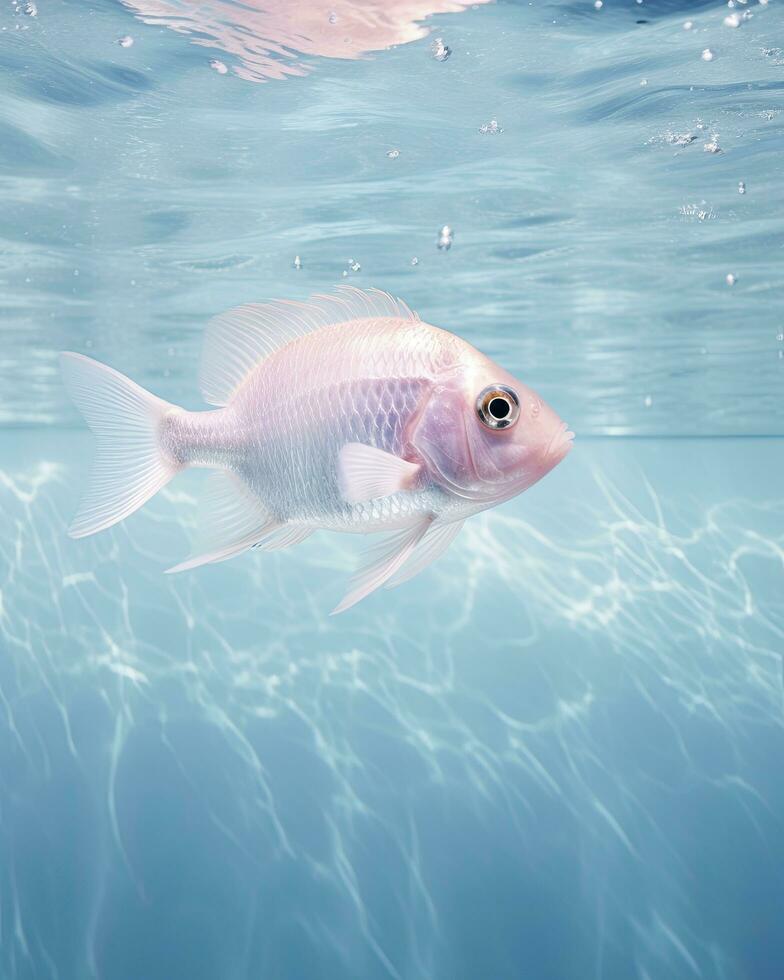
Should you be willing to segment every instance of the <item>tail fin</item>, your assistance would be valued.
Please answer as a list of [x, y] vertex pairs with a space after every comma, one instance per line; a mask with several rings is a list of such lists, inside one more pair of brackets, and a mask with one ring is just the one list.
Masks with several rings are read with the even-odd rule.
[[182, 468], [181, 464], [164, 457], [159, 442], [160, 421], [174, 406], [150, 393], [112, 368], [80, 354], [65, 352], [60, 355], [62, 376], [69, 394], [98, 439], [89, 487], [69, 528], [69, 534], [76, 538], [86, 536], [107, 528], [124, 519], [144, 504]]

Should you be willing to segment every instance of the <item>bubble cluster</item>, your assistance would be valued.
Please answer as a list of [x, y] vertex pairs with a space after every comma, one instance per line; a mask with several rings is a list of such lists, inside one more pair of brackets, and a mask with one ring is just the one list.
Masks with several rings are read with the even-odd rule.
[[344, 279], [352, 273], [356, 273], [361, 271], [361, 264], [353, 258], [349, 258], [347, 262], [347, 267], [343, 269], [341, 274]]
[[679, 209], [679, 212], [683, 217], [696, 218], [700, 221], [713, 220], [716, 216], [714, 209], [703, 201], [699, 204], [694, 203], [682, 205]]
[[689, 132], [683, 133], [666, 133], [664, 139], [669, 145], [680, 147], [684, 147], [689, 145], [694, 142], [697, 138], [696, 134]]

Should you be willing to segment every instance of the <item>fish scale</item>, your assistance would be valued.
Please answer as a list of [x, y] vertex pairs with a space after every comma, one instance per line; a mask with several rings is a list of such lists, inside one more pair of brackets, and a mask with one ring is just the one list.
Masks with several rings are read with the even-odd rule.
[[343, 383], [321, 390], [320, 397], [309, 403], [311, 407], [302, 414], [295, 411], [300, 395], [280, 401], [269, 413], [258, 416], [247, 452], [238, 447], [236, 468], [273, 513], [283, 515], [288, 519], [334, 530], [353, 530], [357, 525], [384, 524], [391, 510], [402, 517], [415, 515], [417, 506], [425, 506], [437, 489], [430, 485], [431, 494], [418, 496], [415, 501], [410, 494], [400, 494], [395, 501], [373, 501], [351, 505], [341, 497], [337, 477], [337, 460], [341, 446], [349, 442], [365, 443], [396, 455], [403, 455], [405, 426], [416, 411], [421, 390], [428, 382], [421, 380], [384, 379]]

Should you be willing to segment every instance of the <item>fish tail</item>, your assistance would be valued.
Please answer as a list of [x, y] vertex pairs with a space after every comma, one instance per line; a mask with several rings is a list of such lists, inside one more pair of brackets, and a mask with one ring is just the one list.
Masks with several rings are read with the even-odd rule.
[[60, 355], [62, 378], [70, 396], [96, 437], [96, 450], [88, 489], [69, 528], [69, 535], [76, 538], [92, 534], [116, 524], [138, 509], [169, 481], [185, 464], [167, 457], [161, 445], [160, 432], [163, 419], [178, 408], [153, 395], [115, 370], [88, 357], [65, 351]]

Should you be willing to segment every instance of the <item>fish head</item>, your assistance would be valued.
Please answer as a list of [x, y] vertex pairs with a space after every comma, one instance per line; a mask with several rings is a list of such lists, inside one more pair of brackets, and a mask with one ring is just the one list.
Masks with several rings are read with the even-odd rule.
[[434, 384], [411, 437], [412, 445], [424, 462], [435, 482], [461, 497], [492, 504], [512, 497], [534, 484], [562, 460], [571, 448], [573, 434], [552, 408], [531, 389], [479, 352], [473, 352], [474, 356]]

